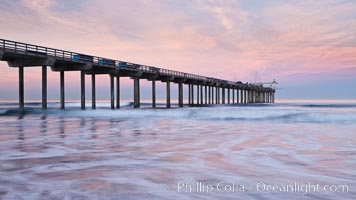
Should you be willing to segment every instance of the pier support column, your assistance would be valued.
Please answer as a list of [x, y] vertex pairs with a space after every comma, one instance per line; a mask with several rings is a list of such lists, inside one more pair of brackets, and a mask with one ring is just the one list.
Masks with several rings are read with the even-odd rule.
[[219, 104], [219, 100], [218, 102], [219, 97], [218, 99], [219, 93], [219, 89], [220, 88], [216, 87], [215, 92], [216, 98], [215, 103], [218, 104]]
[[199, 89], [199, 85], [197, 85], [197, 104], [199, 104], [199, 100], [200, 96], [199, 91], [200, 93]]
[[244, 103], [247, 103], [247, 90], [244, 90]]
[[246, 103], [250, 103], [250, 95], [249, 97], [250, 93], [250, 90], [246, 90]]
[[258, 92], [259, 98], [259, 103], [263, 103], [263, 92]]
[[207, 97], [208, 99], [208, 93], [207, 95], [208, 90], [207, 92], [207, 86], [205, 84], [205, 104], [208, 104]]
[[192, 83], [191, 88], [191, 103], [193, 106], [194, 102], [194, 86]]
[[167, 103], [166, 101], [166, 107], [169, 108], [171, 107], [170, 98], [170, 82], [166, 82], [166, 99]]
[[228, 104], [230, 104], [230, 88], [228, 88]]
[[85, 110], [85, 71], [81, 71], [81, 109], [84, 110]]
[[232, 92], [232, 103], [235, 104], [235, 89], [233, 87]]
[[261, 92], [257, 92], [257, 102], [260, 103], [262, 102], [262, 99]]
[[236, 92], [236, 103], [239, 103], [239, 89], [237, 89]]
[[273, 91], [272, 98], [272, 103], [275, 103], [275, 93]]
[[209, 86], [208, 89], [208, 104], [211, 104], [211, 86]]
[[203, 104], [203, 85], [200, 85], [200, 104]]
[[42, 66], [42, 109], [47, 109], [47, 66]]
[[139, 78], [137, 77], [132, 78], [134, 79], [134, 108], [139, 108], [140, 106], [140, 89]]
[[60, 109], [63, 109], [61, 110], [65, 109], [65, 85], [64, 80], [65, 82], [64, 77], [64, 71], [60, 71]]
[[265, 103], [268, 103], [268, 92], [265, 92]]
[[240, 92], [240, 103], [243, 103], [243, 89], [241, 89]]
[[25, 67], [21, 66], [19, 68], [19, 108], [22, 109], [24, 108], [24, 68]]
[[255, 91], [254, 90], [250, 90], [249, 93], [249, 103], [257, 103], [254, 101]]
[[116, 108], [119, 109], [120, 107], [120, 78], [118, 75], [116, 78]]
[[92, 95], [92, 109], [95, 110], [96, 108], [96, 83], [95, 74], [91, 74], [91, 81], [92, 85], [91, 83]]
[[246, 91], [249, 92], [247, 94], [248, 98], [247, 99], [248, 103], [252, 103], [252, 95], [253, 91], [251, 90]]
[[152, 107], [155, 108], [156, 108], [156, 81], [154, 80], [152, 80]]
[[225, 92], [226, 88], [222, 88], [222, 104], [225, 104]]
[[212, 104], [216, 103], [214, 101], [214, 86], [212, 86], [211, 89], [211, 104]]
[[268, 95], [268, 103], [271, 103], [271, 92], [269, 92]]
[[188, 85], [188, 105], [190, 105], [191, 96], [190, 85], [189, 83]]
[[255, 94], [254, 96], [255, 91], [251, 90], [249, 92], [249, 102], [251, 103], [255, 103], [254, 98]]
[[110, 96], [111, 108], [112, 110], [115, 109], [115, 98], [114, 83], [114, 78], [111, 74], [110, 77]]
[[221, 89], [222, 88], [218, 87], [218, 92], [217, 90], [218, 94], [218, 104], [221, 104]]
[[183, 107], [183, 83], [179, 82], [181, 83], [178, 83], [178, 101], [179, 107]]
[[258, 99], [259, 103], [263, 103], [263, 92], [258, 92], [258, 96], [259, 98]]

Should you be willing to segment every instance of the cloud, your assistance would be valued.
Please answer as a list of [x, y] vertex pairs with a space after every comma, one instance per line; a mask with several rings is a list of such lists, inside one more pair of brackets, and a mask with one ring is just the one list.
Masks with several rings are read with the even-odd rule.
[[257, 71], [262, 79], [268, 81], [274, 78], [288, 81], [288, 77], [294, 74], [303, 74], [310, 78], [309, 74], [334, 74], [339, 71], [338, 75], [354, 73], [343, 69], [352, 69], [356, 67], [356, 3], [352, 1], [340, 0], [310, 1], [282, 1], [278, 0], [264, 1], [200, 0], [183, 1], [169, 0], [104, 0], [79, 1], [61, 0], [21, 0], [17, 1], [5, 1], [0, 4], [3, 16], [0, 20], [2, 27], [1, 37], [102, 56], [189, 72], [229, 79], [235, 76], [243, 81], [252, 81]]

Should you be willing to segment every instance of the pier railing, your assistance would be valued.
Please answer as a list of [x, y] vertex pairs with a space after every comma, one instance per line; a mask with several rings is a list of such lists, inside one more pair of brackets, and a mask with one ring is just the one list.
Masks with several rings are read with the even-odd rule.
[[74, 62], [91, 63], [102, 66], [116, 68], [123, 68], [127, 70], [140, 71], [161, 75], [173, 76], [181, 78], [192, 79], [203, 81], [208, 81], [212, 78], [203, 76], [187, 73], [166, 69], [149, 66], [123, 61], [100, 57], [88, 55], [57, 49], [51, 48], [35, 45], [13, 41], [8, 40], [0, 39], [0, 47], [7, 51], [11, 51], [17, 54], [21, 54], [33, 56], [43, 57], [52, 56], [58, 59], [70, 61]]

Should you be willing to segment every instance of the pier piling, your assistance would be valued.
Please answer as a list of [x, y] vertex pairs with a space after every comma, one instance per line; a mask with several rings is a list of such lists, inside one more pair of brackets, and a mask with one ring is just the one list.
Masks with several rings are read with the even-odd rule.
[[92, 87], [91, 85], [92, 93], [92, 109], [95, 110], [96, 108], [96, 85], [95, 74], [91, 74], [91, 79]]
[[112, 110], [115, 109], [115, 96], [114, 83], [114, 79], [113, 75], [110, 75], [110, 96], [111, 108]]
[[169, 108], [171, 107], [170, 96], [170, 83], [168, 80], [166, 83], [166, 107]]
[[200, 85], [200, 104], [203, 104], [203, 85]]
[[22, 109], [24, 108], [24, 68], [25, 67], [21, 66], [19, 68], [19, 108]]
[[116, 78], [116, 108], [119, 109], [120, 107], [120, 78], [118, 75]]
[[137, 77], [132, 78], [134, 79], [134, 108], [139, 108], [140, 106], [140, 89], [139, 78]]
[[204, 91], [205, 99], [205, 104], [208, 104], [207, 97], [208, 99], [207, 90], [207, 85], [203, 86], [205, 87], [205, 93]]
[[81, 73], [81, 109], [84, 110], [85, 110], [85, 71], [82, 70]]
[[62, 71], [64, 70], [60, 71], [60, 109], [63, 109], [61, 110], [65, 109], [65, 82], [64, 71]]
[[192, 105], [195, 104], [194, 99], [194, 86], [192, 83], [191, 88], [191, 96], [192, 94], [191, 99], [191, 103]]
[[183, 84], [184, 83], [180, 82], [178, 84], [178, 101], [179, 107], [183, 107]]
[[152, 80], [152, 107], [155, 108], [156, 108], [156, 81], [154, 80]]
[[47, 109], [47, 66], [42, 66], [42, 109]]

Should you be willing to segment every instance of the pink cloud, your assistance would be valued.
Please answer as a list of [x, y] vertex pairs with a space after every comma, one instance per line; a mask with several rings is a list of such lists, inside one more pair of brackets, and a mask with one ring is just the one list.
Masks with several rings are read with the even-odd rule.
[[[109, 0], [104, 2], [97, 0], [89, 1], [80, 1], [75, 9], [59, 9], [71, 7], [72, 1], [36, 0], [26, 0], [22, 1], [7, 2], [6, 6], [14, 9], [5, 9], [0, 6], [4, 17], [0, 19], [2, 26], [2, 38], [16, 40], [107, 57], [124, 60], [210, 76], [214, 76], [232, 80], [235, 76], [244, 82], [253, 80], [257, 70], [263, 80], [270, 80], [274, 78], [287, 80], [290, 75], [296, 74], [333, 73], [339, 70], [356, 67], [356, 17], [354, 13], [356, 6], [354, 2], [336, 1], [295, 1], [276, 4], [269, 3], [258, 12], [254, 12], [243, 7], [241, 2], [229, 0], [225, 1], [204, 1], [200, 0], [188, 1], [139, 0], [133, 1], [119, 1]], [[123, 84], [131, 84], [128, 80]], [[34, 73], [33, 77], [38, 78]]]

